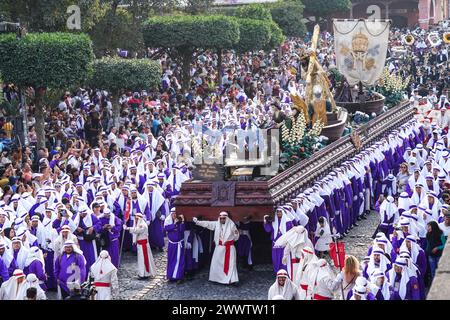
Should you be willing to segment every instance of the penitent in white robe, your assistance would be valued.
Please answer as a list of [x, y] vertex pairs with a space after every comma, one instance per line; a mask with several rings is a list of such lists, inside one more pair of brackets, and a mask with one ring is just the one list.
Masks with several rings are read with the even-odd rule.
[[[237, 241], [239, 237], [239, 233], [234, 223], [231, 219], [227, 218], [226, 223], [222, 224], [218, 221], [197, 221], [196, 224], [209, 230], [214, 231], [214, 237], [215, 247], [211, 263], [210, 270], [209, 280], [223, 284], [230, 284], [239, 281], [236, 262], [237, 261], [236, 254], [236, 250], [234, 245], [234, 241]], [[228, 270], [225, 270], [225, 266], [227, 250], [227, 246], [229, 251], [228, 260]]]
[[148, 228], [146, 223], [141, 218], [138, 224], [130, 228], [129, 227], [129, 232], [133, 234], [133, 243], [136, 243], [137, 247], [138, 265], [138, 275], [141, 277], [145, 277], [154, 276], [157, 274], [156, 267], [152, 253], [149, 245], [148, 238]]

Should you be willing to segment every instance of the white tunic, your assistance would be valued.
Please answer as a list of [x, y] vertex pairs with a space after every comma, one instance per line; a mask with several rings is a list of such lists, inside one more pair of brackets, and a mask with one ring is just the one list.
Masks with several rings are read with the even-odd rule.
[[[214, 235], [215, 247], [211, 263], [210, 270], [209, 280], [215, 282], [226, 284], [234, 283], [239, 281], [236, 263], [236, 250], [234, 245], [234, 241], [237, 241], [239, 237], [239, 233], [234, 223], [228, 218], [227, 219], [226, 223], [222, 224], [218, 221], [197, 221], [196, 224], [207, 229], [214, 231]], [[225, 273], [225, 266], [227, 247], [229, 251], [228, 261], [229, 261], [227, 273]]]
[[[137, 244], [138, 268], [138, 273], [140, 277], [154, 276], [157, 274], [156, 270], [156, 266], [154, 262], [153, 256], [149, 245], [148, 238], [148, 228], [145, 222], [144, 223], [141, 219], [137, 226], [129, 228], [129, 232], [133, 234], [133, 242]], [[147, 259], [144, 258], [147, 256]]]

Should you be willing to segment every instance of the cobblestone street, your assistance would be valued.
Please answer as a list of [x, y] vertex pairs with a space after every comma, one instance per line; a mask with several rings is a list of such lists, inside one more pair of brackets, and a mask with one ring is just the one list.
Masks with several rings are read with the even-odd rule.
[[[165, 254], [157, 253], [155, 257], [157, 265], [160, 271], [160, 275], [149, 283], [135, 280], [134, 270], [123, 270], [119, 273], [121, 288], [120, 299], [148, 299], [152, 300], [167, 299], [194, 300], [213, 300], [217, 299], [236, 300], [246, 300], [250, 299], [259, 300], [267, 299], [267, 293], [269, 288], [274, 281], [274, 276], [271, 264], [256, 265], [251, 272], [241, 268], [239, 270], [239, 277], [240, 281], [238, 286], [229, 286], [217, 284], [208, 281], [209, 270], [207, 266], [191, 279], [181, 284], [171, 283], [167, 282], [164, 278], [165, 264]], [[344, 239], [345, 245], [346, 253], [356, 256], [360, 260], [365, 256], [372, 241], [372, 237], [379, 220], [377, 212], [372, 212], [366, 219], [358, 222], [359, 226], [351, 230], [348, 236]], [[128, 256], [125, 265], [127, 269], [133, 266], [133, 259], [130, 260]], [[131, 277], [131, 279], [124, 279], [124, 277]]]
[[[153, 251], [158, 273], [154, 279], [144, 280], [138, 280], [136, 267], [137, 259], [135, 255], [128, 252], [123, 254], [122, 263], [119, 272], [119, 284], [120, 290], [117, 299], [124, 300], [194, 300], [214, 300], [218, 299], [233, 300], [262, 300], [267, 299], [267, 293], [269, 288], [274, 281], [274, 276], [271, 264], [265, 264], [255, 265], [252, 272], [239, 267], [239, 286], [229, 286], [208, 282], [209, 266], [205, 267], [191, 279], [179, 284], [165, 281], [166, 257], [166, 252], [159, 252]], [[377, 212], [373, 212], [364, 220], [358, 222], [359, 226], [351, 230], [348, 236], [344, 239], [346, 254], [354, 255], [360, 260], [365, 256], [372, 240], [372, 236], [379, 221]], [[56, 293], [48, 292], [49, 299], [56, 299]]]

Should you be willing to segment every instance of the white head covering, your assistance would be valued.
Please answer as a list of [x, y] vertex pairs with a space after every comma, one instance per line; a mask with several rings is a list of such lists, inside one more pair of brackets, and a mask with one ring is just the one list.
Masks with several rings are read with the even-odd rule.
[[[398, 257], [395, 262], [394, 265], [396, 265], [402, 268], [400, 284], [399, 290], [399, 294], [402, 300], [404, 300], [407, 292], [407, 285], [409, 281], [410, 277], [415, 276], [410, 268], [408, 268], [408, 263], [407, 259]], [[391, 286], [394, 287], [395, 283], [396, 274], [395, 269], [393, 266], [392, 268], [389, 272], [389, 281]]]
[[101, 251], [96, 261], [92, 265], [90, 269], [92, 275], [97, 279], [102, 277], [118, 269], [112, 264], [110, 255], [109, 255], [108, 251], [104, 250], [102, 251]]
[[302, 226], [296, 226], [292, 228], [287, 232], [281, 236], [280, 237], [275, 243], [274, 247], [286, 247], [289, 245], [290, 248], [295, 248], [299, 245], [303, 245], [311, 247], [313, 247], [312, 243], [309, 239], [307, 230]]
[[[277, 277], [275, 281], [269, 290], [268, 297], [269, 300], [274, 300], [275, 297], [280, 296], [284, 298], [282, 299], [292, 299], [292, 297], [297, 296], [298, 296], [298, 292], [296, 287], [295, 285], [289, 278], [287, 271], [283, 269], [280, 269], [277, 273]], [[281, 277], [285, 277], [286, 278], [284, 286], [280, 286], [277, 279]]]
[[384, 281], [383, 286], [378, 290], [382, 290], [381, 291], [385, 301], [390, 299], [390, 292], [389, 283], [387, 278], [384, 272], [379, 269], [374, 269], [371, 279], [373, 284], [377, 284], [377, 279], [384, 277]]

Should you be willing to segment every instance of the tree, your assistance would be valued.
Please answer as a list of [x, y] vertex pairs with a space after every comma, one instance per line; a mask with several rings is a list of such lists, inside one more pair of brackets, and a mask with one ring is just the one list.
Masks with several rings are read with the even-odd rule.
[[93, 75], [91, 81], [93, 86], [99, 89], [103, 89], [111, 92], [118, 101], [113, 102], [113, 111], [114, 123], [117, 128], [120, 108], [118, 102], [119, 96], [122, 90], [126, 90], [139, 91], [144, 89], [148, 90], [158, 86], [161, 80], [161, 67], [157, 62], [149, 59], [123, 59], [116, 57], [108, 57], [95, 60], [93, 64]]
[[231, 17], [216, 15], [207, 16], [200, 15], [196, 16], [176, 16], [154, 17], [147, 20], [143, 26], [143, 36], [146, 47], [159, 48], [167, 53], [182, 67], [182, 87], [185, 92], [189, 88], [190, 66], [195, 52], [199, 49], [212, 49], [219, 50], [227, 48], [232, 48], [239, 40], [239, 25], [237, 21]]
[[46, 32], [67, 31], [66, 22], [72, 13], [67, 13], [67, 8], [72, 5], [76, 4], [80, 7], [81, 17], [81, 29], [85, 32], [91, 29], [95, 24], [105, 14], [106, 4], [101, 0], [81, 0], [77, 1], [69, 0], [2, 0], [0, 3], [0, 14], [5, 19], [12, 22], [20, 21], [27, 30], [31, 32]]
[[15, 34], [0, 35], [0, 71], [5, 82], [14, 83], [22, 88], [31, 87], [35, 90], [33, 98], [36, 109], [36, 129], [38, 141], [38, 147], [45, 147], [44, 115], [45, 111], [42, 101], [47, 88], [61, 89], [84, 83], [88, 79], [91, 69], [90, 64], [93, 59], [92, 43], [89, 37], [84, 34], [52, 33], [44, 33], [34, 34], [30, 33], [18, 40]]
[[326, 18], [332, 13], [349, 10], [351, 6], [351, 0], [302, 0], [305, 7], [305, 11], [315, 16], [316, 22], [317, 24], [321, 18]]
[[270, 50], [271, 49], [279, 47], [285, 40], [285, 37], [281, 28], [273, 21], [272, 20], [269, 24], [270, 28], [270, 39], [266, 49]]
[[135, 51], [143, 47], [143, 42], [141, 28], [134, 23], [132, 15], [129, 11], [121, 8], [116, 8], [118, 9], [114, 12], [110, 9], [105, 15], [90, 32], [94, 47], [94, 51], [97, 57], [107, 55], [113, 52], [118, 48], [129, 51]]
[[[250, 35], [244, 34], [245, 30], [241, 28], [241, 34], [242, 42], [247, 43], [242, 46], [250, 51], [253, 50], [266, 49], [270, 50], [270, 49], [278, 47], [285, 39], [282, 31], [278, 25], [273, 21], [271, 13], [268, 7], [260, 4], [252, 4], [239, 7], [235, 12], [235, 16], [241, 19], [248, 19], [257, 20], [266, 24], [269, 28], [269, 39], [266, 44], [259, 43], [254, 41], [253, 40], [254, 33]], [[261, 32], [260, 37], [263, 42], [265, 35], [265, 27]], [[248, 21], [246, 21], [247, 26], [242, 28], [248, 28]], [[242, 51], [242, 48], [237, 49]], [[253, 48], [251, 44], [251, 43], [253, 43]]]
[[238, 19], [240, 30], [240, 37], [239, 41], [236, 45], [236, 50], [241, 53], [249, 51], [255, 51], [263, 49], [268, 46], [271, 36], [271, 28], [269, 23], [260, 20], [250, 19], [246, 19], [242, 18]]
[[306, 29], [305, 25], [302, 20], [303, 16], [303, 6], [300, 1], [296, 1], [288, 0], [290, 1], [276, 2], [270, 6], [270, 11], [273, 19], [282, 30], [284, 35], [288, 37], [302, 37], [306, 33]]
[[215, 0], [179, 0], [179, 5], [185, 6], [184, 7], [184, 11], [191, 14], [198, 14], [203, 13], [209, 10], [209, 9]]
[[270, 10], [266, 7], [260, 4], [251, 4], [249, 5], [245, 5], [240, 7], [236, 9], [235, 14], [236, 17], [253, 19], [265, 21], [270, 21], [272, 20], [272, 16]]

